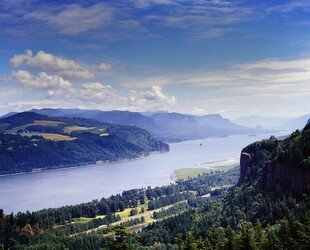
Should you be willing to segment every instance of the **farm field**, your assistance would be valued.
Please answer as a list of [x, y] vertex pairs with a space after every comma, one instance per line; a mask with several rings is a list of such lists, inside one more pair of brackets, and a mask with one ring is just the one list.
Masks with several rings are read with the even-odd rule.
[[27, 125], [26, 126], [34, 125], [45, 126], [57, 126], [61, 124], [63, 124], [65, 123], [60, 121], [44, 120], [35, 120], [34, 123]]

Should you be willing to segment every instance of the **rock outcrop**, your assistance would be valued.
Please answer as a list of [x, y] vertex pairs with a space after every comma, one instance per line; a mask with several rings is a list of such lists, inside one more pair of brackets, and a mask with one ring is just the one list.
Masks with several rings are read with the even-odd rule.
[[294, 190], [294, 192], [304, 193], [302, 192], [310, 193], [310, 171], [309, 162], [310, 144], [308, 132], [306, 129], [301, 135], [296, 132], [286, 139], [282, 141], [277, 141], [272, 138], [260, 142], [256, 142], [243, 149], [240, 158], [240, 175], [238, 185], [240, 185], [254, 178], [260, 177], [260, 187], [267, 190], [283, 191], [288, 190]]
[[244, 182], [245, 178], [247, 175], [249, 171], [250, 167], [251, 158], [251, 154], [244, 152], [242, 152], [240, 158], [240, 177], [238, 183], [238, 185]]

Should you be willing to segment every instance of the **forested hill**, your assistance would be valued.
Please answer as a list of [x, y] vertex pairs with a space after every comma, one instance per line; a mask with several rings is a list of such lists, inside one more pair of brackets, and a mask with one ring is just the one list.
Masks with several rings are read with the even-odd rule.
[[[305, 176], [309, 173], [310, 145], [310, 124], [302, 132], [297, 131], [285, 140], [280, 141], [273, 137], [268, 140], [254, 143], [244, 148], [242, 152], [241, 167], [240, 179], [238, 185], [231, 186], [236, 180], [236, 169], [223, 173], [219, 172], [211, 174], [207, 174], [181, 181], [169, 186], [125, 191], [120, 195], [112, 196], [108, 199], [95, 200], [91, 202], [74, 206], [68, 206], [57, 209], [46, 209], [32, 213], [4, 215], [0, 208], [0, 244], [5, 248], [30, 250], [39, 249], [102, 249], [108, 250], [118, 249], [161, 250], [217, 250], [232, 249], [249, 250], [268, 249], [272, 250], [289, 249], [308, 250], [310, 243], [310, 191], [308, 187], [309, 182], [304, 182], [298, 171], [302, 171]], [[165, 208], [152, 214], [153, 218], [147, 217], [140, 220], [136, 218], [126, 222], [121, 226], [108, 226], [130, 211], [125, 212], [124, 208], [131, 209], [130, 213], [138, 215], [138, 205], [142, 212], [142, 206], [147, 207], [148, 213], [157, 208]], [[138, 235], [132, 233], [130, 225], [150, 223]], [[85, 230], [101, 226], [91, 233]], [[273, 170], [274, 166], [278, 166], [278, 170]], [[160, 218], [155, 223], [150, 222]]]
[[297, 131], [285, 140], [280, 141], [273, 137], [267, 140], [254, 143], [244, 148], [242, 152], [247, 158], [241, 157], [241, 173], [238, 185], [226, 193], [223, 198], [216, 200], [209, 200], [207, 204], [198, 209], [189, 211], [147, 227], [140, 235], [137, 245], [155, 247], [150, 249], [186, 249], [309, 249], [310, 241], [310, 191], [309, 187], [310, 155], [310, 125], [308, 124], [302, 132]]
[[310, 241], [310, 191], [309, 187], [310, 157], [310, 125], [308, 124], [302, 132], [296, 131], [288, 138], [282, 141], [272, 137], [268, 140], [257, 142], [245, 147], [242, 153], [246, 158], [241, 157], [241, 173], [238, 185], [226, 193], [223, 198], [216, 200], [209, 200], [207, 204], [198, 209], [189, 211], [147, 227], [141, 234], [136, 244], [140, 246], [147, 246], [155, 248], [140, 248], [144, 249], [249, 249], [309, 249]]
[[269, 190], [293, 190], [297, 192], [310, 192], [310, 124], [307, 124], [302, 133], [297, 130], [284, 140], [278, 140], [273, 137], [269, 140], [256, 142], [248, 146], [242, 151], [240, 160], [241, 166], [241, 174], [239, 184], [249, 179], [262, 179], [261, 186]]
[[30, 112], [23, 112], [0, 120], [0, 174], [6, 174], [36, 171], [94, 163], [98, 161], [113, 161], [121, 159], [138, 157], [149, 153], [152, 151], [169, 151], [168, 144], [155, 140], [147, 131], [136, 127], [116, 125], [110, 124], [88, 119], [76, 118], [59, 118], [55, 117], [51, 118], [46, 116]]

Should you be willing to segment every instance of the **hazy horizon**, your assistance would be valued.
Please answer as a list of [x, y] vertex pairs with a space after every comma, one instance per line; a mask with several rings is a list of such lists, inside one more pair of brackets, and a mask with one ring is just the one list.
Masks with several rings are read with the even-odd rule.
[[[252, 117], [265, 118], [271, 118], [290, 119], [297, 118], [305, 116], [309, 116], [309, 120], [310, 118], [310, 112], [297, 116], [290, 116], [292, 117], [284, 116], [275, 116], [247, 115], [235, 117], [232, 118], [226, 117], [226, 114], [214, 113], [199, 114], [185, 113], [181, 113], [179, 114], [190, 115], [198, 116], [213, 115], [220, 115], [224, 118], [233, 121], [237, 120], [241, 118], [248, 118]], [[109, 111], [122, 111], [137, 112], [143, 114], [141, 115], [145, 115], [145, 113], [180, 113], [178, 112], [161, 110], [147, 111], [149, 110], [143, 111], [136, 111], [124, 110], [115, 110], [117, 109], [110, 110], [90, 109], [85, 108], [87, 109], [79, 109], [80, 110], [88, 110]], [[43, 108], [38, 108], [38, 110], [43, 109], [78, 109], [78, 108], [71, 107], [73, 108], [53, 107], [48, 108], [42, 107]], [[26, 110], [14, 111], [15, 110], [8, 112], [4, 113], [0, 113], [0, 117], [8, 114], [12, 112], [17, 112], [17, 113], [30, 111], [32, 110]], [[32, 108], [35, 109], [37, 108]]]
[[0, 25], [2, 33], [0, 40], [0, 116], [10, 112], [53, 107], [108, 110], [125, 110], [141, 112], [161, 110], [195, 115], [218, 114], [230, 119], [254, 115], [268, 117], [299, 117], [310, 113], [310, 28], [310, 2], [298, 0], [283, 0], [281, 4], [258, 1], [202, 0], [194, 1], [180, 0], [176, 1], [172, 0], [67, 1], [63, 3], [52, 1], [3, 0], [0, 4]]

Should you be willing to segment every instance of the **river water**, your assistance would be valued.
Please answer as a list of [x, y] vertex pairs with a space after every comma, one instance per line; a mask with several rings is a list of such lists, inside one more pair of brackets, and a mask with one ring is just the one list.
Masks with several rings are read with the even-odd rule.
[[[125, 190], [150, 186], [157, 186], [166, 185], [172, 182], [171, 175], [175, 169], [188, 168], [208, 167], [236, 163], [241, 151], [244, 147], [252, 142], [269, 137], [270, 135], [263, 134], [252, 137], [245, 135], [232, 136], [223, 138], [212, 138], [175, 143], [170, 144], [170, 152], [158, 154], [153, 154], [147, 157], [132, 160], [84, 166], [83, 167], [36, 173], [0, 177], [0, 207], [6, 213], [22, 211], [32, 211], [45, 208], [76, 204], [93, 200], [119, 193]], [[213, 161], [223, 161], [216, 163], [209, 163]]]

